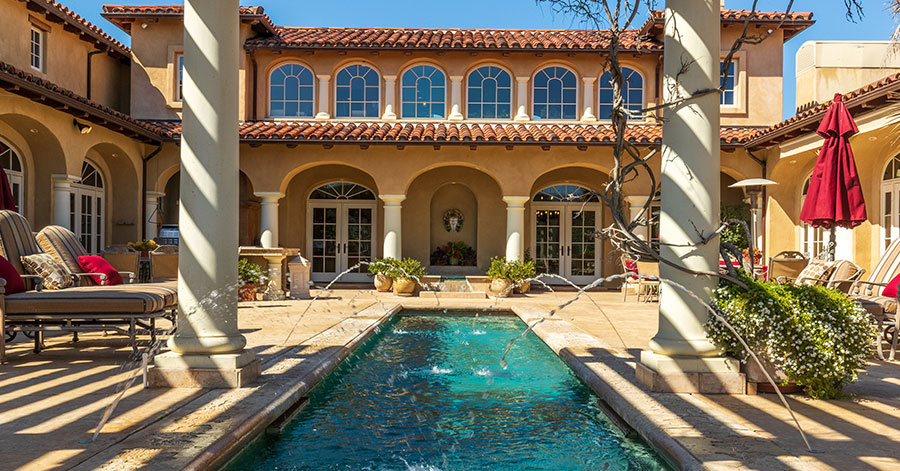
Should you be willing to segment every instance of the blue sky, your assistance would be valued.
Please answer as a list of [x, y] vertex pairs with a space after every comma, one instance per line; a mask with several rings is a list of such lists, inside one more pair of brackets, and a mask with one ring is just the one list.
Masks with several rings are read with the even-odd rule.
[[[262, 5], [276, 24], [295, 26], [371, 26], [469, 28], [577, 28], [582, 26], [570, 17], [554, 13], [546, 4], [539, 4], [532, 0], [453, 0], [451, 8], [447, 8], [448, 3], [431, 0], [343, 0], [339, 1], [297, 0], [248, 0], [247, 5]], [[784, 116], [788, 117], [794, 114], [795, 88], [794, 58], [797, 50], [806, 40], [888, 40], [896, 24], [895, 20], [885, 11], [883, 1], [866, 0], [865, 16], [854, 23], [847, 20], [842, 0], [795, 0], [793, 11], [813, 11], [817, 23], [785, 45], [784, 78]], [[103, 2], [84, 0], [61, 0], [64, 4], [96, 24], [125, 44], [129, 44], [129, 37], [99, 16]], [[787, 4], [787, 0], [761, 0], [759, 9], [780, 10]], [[751, 7], [751, 0], [726, 0], [726, 7], [738, 9]], [[152, 0], [125, 0], [114, 3], [139, 4], [152, 4]], [[665, 2], [660, 0], [655, 3], [661, 7]], [[157, 3], [178, 3], [170, 0]]]

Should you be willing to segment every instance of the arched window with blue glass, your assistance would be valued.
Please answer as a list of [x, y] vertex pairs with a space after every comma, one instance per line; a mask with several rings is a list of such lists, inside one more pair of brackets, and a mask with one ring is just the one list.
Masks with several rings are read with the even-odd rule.
[[309, 69], [299, 64], [284, 64], [273, 70], [270, 76], [270, 100], [269, 104], [270, 116], [275, 117], [310, 117], [314, 115], [313, 109], [314, 85], [314, 75]]
[[[633, 113], [631, 117], [637, 117], [644, 104], [643, 78], [636, 70], [626, 67], [622, 67], [621, 70], [623, 78], [622, 95], [624, 108]], [[599, 97], [598, 118], [602, 120], [610, 120], [612, 115], [613, 101], [613, 97], [612, 74], [608, 71], [602, 74], [599, 85]]]
[[568, 69], [558, 66], [551, 66], [541, 70], [534, 76], [533, 95], [533, 119], [553, 119], [572, 120], [577, 119], [577, 79], [575, 74]]
[[446, 101], [445, 97], [446, 87], [446, 79], [444, 73], [432, 65], [419, 65], [410, 68], [403, 73], [401, 82], [402, 116], [406, 118], [441, 118], [445, 116]]
[[512, 82], [510, 74], [500, 67], [491, 65], [480, 67], [469, 73], [467, 84], [467, 117], [471, 119], [509, 119], [511, 115]]
[[341, 69], [336, 76], [336, 104], [335, 117], [340, 118], [379, 118], [380, 88], [380, 76], [373, 68], [359, 64], [354, 64]]

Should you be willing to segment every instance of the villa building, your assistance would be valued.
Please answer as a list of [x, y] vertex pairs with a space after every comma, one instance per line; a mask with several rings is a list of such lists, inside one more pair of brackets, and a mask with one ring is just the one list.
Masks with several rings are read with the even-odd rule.
[[[436, 273], [482, 274], [493, 256], [532, 257], [540, 269], [583, 281], [621, 270], [613, 245], [589, 236], [612, 221], [609, 213], [590, 191], [602, 191], [613, 165], [609, 74], [603, 69], [609, 41], [603, 31], [549, 30], [460, 30], [298, 27], [277, 26], [260, 7], [242, 7], [239, 83], [240, 183], [240, 243], [246, 245], [296, 247], [312, 262], [313, 279], [323, 280], [375, 256], [415, 257]], [[103, 17], [132, 36], [129, 49], [57, 2], [45, 0], [0, 0], [5, 41], [0, 48], [0, 155], [20, 201], [20, 210], [36, 228], [55, 223], [72, 228], [94, 253], [106, 246], [156, 236], [161, 225], [178, 223], [183, 17], [182, 6], [103, 6]], [[745, 194], [728, 186], [742, 179], [768, 177], [781, 183], [768, 194], [769, 225], [762, 238], [769, 253], [807, 245], [799, 219], [801, 169], [812, 168], [808, 156], [786, 159], [781, 141], [811, 130], [808, 124], [781, 123], [783, 44], [813, 24], [810, 13], [759, 12], [751, 21], [751, 31], [773, 33], [759, 45], [747, 45], [735, 55], [721, 99], [721, 183], [723, 204], [741, 204]], [[627, 80], [626, 106], [634, 112], [661, 102], [663, 17], [658, 12], [626, 36], [620, 57]], [[661, 142], [661, 126], [656, 115], [632, 119], [627, 136], [646, 154]], [[476, 253], [473, 266], [449, 268], [430, 263], [436, 246], [462, 241]], [[743, 28], [748, 11], [721, 10], [722, 57]], [[644, 174], [625, 188], [635, 214], [648, 199], [657, 201]], [[859, 164], [880, 175], [896, 151], [881, 150]], [[870, 200], [871, 228], [882, 227], [878, 197]], [[864, 266], [878, 256], [857, 245], [855, 254]], [[651, 223], [641, 235], [655, 238], [656, 230]], [[784, 166], [781, 160], [798, 160], [795, 167]], [[650, 161], [659, 173], [660, 158]]]

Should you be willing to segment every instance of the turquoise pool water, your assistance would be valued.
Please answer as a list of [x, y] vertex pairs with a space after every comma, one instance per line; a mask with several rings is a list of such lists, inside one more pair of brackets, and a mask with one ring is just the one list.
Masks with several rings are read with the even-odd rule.
[[660, 458], [646, 445], [623, 438], [597, 406], [598, 399], [534, 333], [517, 341], [507, 358], [508, 369], [501, 368], [500, 359], [509, 340], [521, 334], [526, 326], [515, 316], [430, 315], [404, 311], [310, 392], [310, 403], [277, 439], [265, 437], [255, 441], [225, 469], [232, 470], [411, 470], [436, 471], [483, 470], [666, 470]]

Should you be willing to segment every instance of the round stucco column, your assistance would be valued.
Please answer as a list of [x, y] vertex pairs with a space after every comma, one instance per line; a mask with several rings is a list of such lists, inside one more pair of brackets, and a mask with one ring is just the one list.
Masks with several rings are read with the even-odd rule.
[[266, 248], [274, 248], [279, 247], [278, 220], [278, 214], [279, 200], [285, 196], [282, 192], [255, 192], [254, 195], [261, 198], [260, 227], [260, 246]]
[[530, 198], [526, 196], [504, 196], [503, 200], [507, 205], [506, 257], [507, 261], [515, 261], [524, 259], [524, 242], [525, 220], [525, 204]]
[[[720, 139], [719, 94], [708, 93], [667, 109], [663, 130], [661, 181], [660, 255], [693, 271], [718, 272], [718, 237], [703, 245], [684, 247], [676, 246], [696, 244], [700, 239], [714, 233], [719, 223], [720, 189]], [[720, 24], [720, 2], [716, 0], [666, 0], [663, 102], [670, 103], [703, 90], [715, 89], [719, 86]], [[707, 338], [704, 326], [708, 314], [704, 307], [687, 293], [664, 284], [660, 291], [658, 331], [649, 344], [654, 353], [671, 356], [714, 356], [719, 352]], [[687, 274], [661, 263], [661, 277], [680, 284], [703, 300], [708, 301], [717, 281], [716, 277]]]
[[528, 101], [528, 82], [531, 78], [526, 76], [524, 77], [516, 77], [517, 87], [517, 93], [516, 97], [517, 107], [517, 111], [514, 120], [520, 122], [530, 121], [530, 117], [527, 109]]
[[460, 121], [464, 119], [464, 115], [461, 113], [462, 95], [462, 86], [463, 76], [451, 76], [451, 112], [447, 119], [454, 121]]
[[650, 214], [642, 214], [644, 206], [650, 197], [634, 195], [635, 196], [627, 196], [623, 199], [629, 204], [629, 212], [630, 222], [633, 222], [643, 216], [643, 224], [635, 228], [634, 232], [641, 240], [649, 240], [649, 226]]
[[71, 223], [71, 203], [72, 183], [80, 180], [80, 177], [66, 174], [52, 174], [51, 178], [53, 182], [53, 224], [74, 230]]
[[400, 260], [402, 256], [402, 202], [407, 197], [404, 195], [378, 195], [384, 204], [384, 224], [383, 257]]
[[169, 347], [175, 352], [186, 355], [195, 354], [202, 355], [236, 353], [243, 351], [246, 341], [239, 331], [237, 323], [237, 276], [239, 212], [238, 191], [239, 183], [238, 138], [238, 66], [240, 49], [238, 7], [238, 0], [185, 0], [184, 19], [183, 130], [181, 147], [179, 276], [178, 285], [178, 330], [169, 340]]
[[330, 75], [324, 74], [316, 75], [318, 82], [318, 88], [317, 107], [318, 111], [315, 117], [316, 120], [325, 120], [330, 119], [329, 106]]
[[397, 120], [397, 115], [394, 109], [395, 108], [396, 94], [396, 75], [384, 75], [385, 85], [385, 105], [384, 112], [382, 116], [382, 120], [390, 121]]
[[165, 194], [157, 191], [145, 191], [145, 197], [144, 218], [146, 221], [144, 239], [148, 240], [156, 238], [158, 236], [159, 224], [159, 216], [158, 212], [159, 208], [159, 198], [165, 196]]
[[597, 117], [595, 115], [593, 110], [594, 98], [594, 85], [596, 78], [594, 77], [583, 77], [583, 114], [581, 118], [581, 122], [593, 122], [597, 121]]

